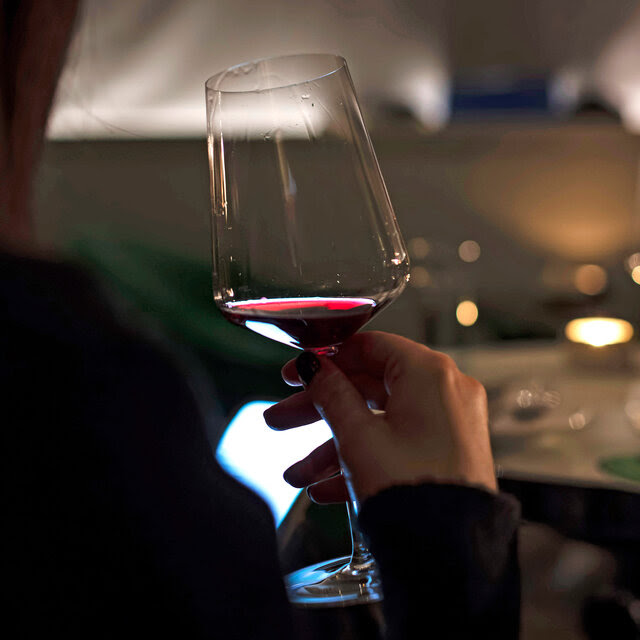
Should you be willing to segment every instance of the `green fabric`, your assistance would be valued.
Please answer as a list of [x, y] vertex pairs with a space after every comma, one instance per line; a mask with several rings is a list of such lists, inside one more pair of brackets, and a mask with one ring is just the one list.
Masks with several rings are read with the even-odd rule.
[[172, 252], [165, 248], [146, 244], [133, 240], [111, 238], [107, 236], [83, 235], [76, 239], [72, 246], [73, 254], [92, 265], [100, 273], [105, 276], [139, 309], [156, 317], [190, 343], [224, 359], [239, 362], [249, 361], [255, 364], [282, 364], [283, 360], [294, 355], [291, 349], [230, 324], [221, 315], [213, 302], [210, 264]]
[[640, 482], [640, 454], [633, 456], [619, 456], [607, 458], [600, 461], [601, 468], [608, 473], [633, 481]]
[[198, 353], [222, 394], [224, 404], [229, 411], [246, 398], [276, 398], [287, 395], [287, 389], [280, 379], [279, 371], [285, 361], [295, 356], [295, 351], [226, 321], [213, 303], [210, 262], [180, 254], [167, 248], [114, 234], [100, 229], [89, 229], [76, 236], [67, 248], [72, 258], [90, 268], [115, 288], [133, 308], [141, 312], [154, 323], [160, 323], [169, 334]]

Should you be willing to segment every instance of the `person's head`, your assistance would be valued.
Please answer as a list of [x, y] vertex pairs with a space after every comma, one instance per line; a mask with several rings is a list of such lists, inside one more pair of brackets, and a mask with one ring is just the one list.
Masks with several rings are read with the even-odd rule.
[[31, 189], [41, 151], [47, 119], [62, 65], [72, 31], [79, 0], [0, 0], [0, 244], [17, 247], [30, 244], [32, 240], [32, 222], [30, 213]]

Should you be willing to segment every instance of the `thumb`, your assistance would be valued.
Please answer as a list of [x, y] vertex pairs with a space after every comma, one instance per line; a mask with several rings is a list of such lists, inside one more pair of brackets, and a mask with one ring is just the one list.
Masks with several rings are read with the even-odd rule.
[[349, 379], [329, 358], [316, 355], [310, 352], [304, 352], [296, 359], [296, 366], [300, 379], [306, 387], [307, 392], [311, 395], [312, 401], [317, 410], [330, 426], [341, 450], [346, 447], [350, 449], [350, 443], [362, 433], [363, 424], [371, 422], [373, 416], [365, 400]]

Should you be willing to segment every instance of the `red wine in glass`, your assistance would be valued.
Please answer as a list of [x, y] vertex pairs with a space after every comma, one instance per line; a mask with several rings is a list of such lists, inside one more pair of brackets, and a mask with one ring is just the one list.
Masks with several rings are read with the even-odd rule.
[[302, 349], [322, 353], [332, 352], [332, 347], [339, 344], [355, 333], [372, 318], [373, 314], [381, 308], [374, 299], [366, 298], [338, 297], [302, 297], [298, 298], [277, 298], [227, 303], [221, 310], [226, 319], [235, 324], [243, 326], [271, 339]]

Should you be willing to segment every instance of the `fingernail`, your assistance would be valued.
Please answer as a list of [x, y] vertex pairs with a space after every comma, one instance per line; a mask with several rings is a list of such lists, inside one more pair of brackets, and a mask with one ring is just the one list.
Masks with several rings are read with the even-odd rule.
[[305, 351], [296, 359], [296, 368], [301, 381], [306, 386], [310, 384], [313, 378], [322, 365], [319, 360], [313, 353]]

